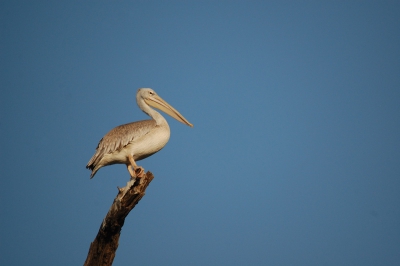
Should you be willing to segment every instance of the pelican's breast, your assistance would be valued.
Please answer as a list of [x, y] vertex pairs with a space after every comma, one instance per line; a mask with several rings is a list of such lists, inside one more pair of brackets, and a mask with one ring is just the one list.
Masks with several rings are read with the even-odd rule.
[[135, 140], [128, 144], [125, 148], [127, 153], [132, 155], [135, 161], [138, 161], [148, 157], [162, 149], [166, 145], [169, 140], [170, 136], [170, 129], [167, 123], [162, 125], [155, 126], [152, 130], [142, 137]]

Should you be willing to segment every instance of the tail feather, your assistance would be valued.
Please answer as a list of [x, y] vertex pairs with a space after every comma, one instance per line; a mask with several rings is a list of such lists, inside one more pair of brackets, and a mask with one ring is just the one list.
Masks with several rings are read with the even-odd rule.
[[95, 166], [94, 164], [89, 162], [86, 167], [88, 169], [92, 171], [90, 177], [91, 180], [99, 169], [100, 167]]
[[90, 179], [92, 179], [96, 173], [98, 169], [96, 170], [92, 170], [90, 177]]

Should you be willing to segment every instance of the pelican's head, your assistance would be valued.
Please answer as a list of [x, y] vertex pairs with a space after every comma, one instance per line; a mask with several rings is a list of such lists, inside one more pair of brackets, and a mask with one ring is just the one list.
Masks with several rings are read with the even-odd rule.
[[193, 125], [188, 121], [175, 109], [159, 96], [157, 94], [153, 89], [149, 88], [140, 88], [137, 92], [137, 102], [140, 107], [140, 102], [143, 100], [146, 104], [154, 108], [156, 108], [164, 112], [177, 120], [182, 123], [187, 125], [191, 127], [193, 127]]

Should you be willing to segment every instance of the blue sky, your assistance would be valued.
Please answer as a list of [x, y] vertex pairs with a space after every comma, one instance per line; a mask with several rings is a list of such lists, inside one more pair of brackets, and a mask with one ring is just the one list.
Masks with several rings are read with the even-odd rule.
[[192, 129], [168, 117], [172, 137], [164, 150], [138, 163], [156, 175], [146, 195], [128, 217], [123, 228], [114, 265], [337, 265], [398, 265], [400, 259], [400, 4], [396, 1], [51, 1], [4, 1], [0, 3], [1, 169], [0, 265], [80, 265], [84, 262], [90, 245], [117, 192], [116, 186], [122, 186], [130, 179], [125, 166], [118, 165], [102, 168], [91, 181], [86, 166], [103, 134], [118, 125], [147, 118], [136, 106], [135, 95], [139, 87], [151, 87], [195, 125]]

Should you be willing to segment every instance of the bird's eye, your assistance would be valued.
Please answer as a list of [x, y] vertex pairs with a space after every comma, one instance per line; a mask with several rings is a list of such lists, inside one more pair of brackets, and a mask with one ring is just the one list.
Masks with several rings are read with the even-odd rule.
[[149, 93], [150, 95], [154, 95], [154, 92], [150, 91]]

